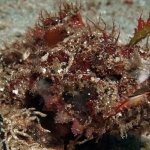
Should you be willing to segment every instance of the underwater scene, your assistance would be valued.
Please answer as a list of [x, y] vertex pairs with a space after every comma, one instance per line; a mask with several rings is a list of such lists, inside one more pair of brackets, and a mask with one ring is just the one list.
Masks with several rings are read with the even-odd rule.
[[74, 0], [35, 0], [0, 0], [0, 150], [150, 150], [150, 47], [149, 43], [150, 27], [150, 13], [149, 8], [150, 4], [150, 0]]

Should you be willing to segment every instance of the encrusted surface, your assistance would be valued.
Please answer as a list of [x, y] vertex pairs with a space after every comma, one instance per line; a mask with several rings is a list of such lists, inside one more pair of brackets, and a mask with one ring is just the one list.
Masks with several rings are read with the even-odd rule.
[[123, 138], [127, 136], [127, 132], [131, 132], [140, 135], [142, 132], [149, 131], [149, 118], [150, 114], [149, 105], [149, 54], [150, 52], [148, 46], [139, 46], [137, 43], [133, 45], [125, 44], [121, 45], [118, 43], [119, 37], [119, 32], [111, 20], [112, 26], [108, 33], [106, 24], [102, 18], [100, 17], [98, 22], [95, 23], [87, 18], [85, 22], [80, 13], [82, 6], [78, 3], [62, 3], [59, 8], [58, 13], [54, 14], [50, 14], [44, 10], [41, 11], [38, 22], [33, 28], [29, 28], [21, 41], [16, 41], [9, 46], [6, 46], [1, 52], [1, 77], [0, 75], [1, 88], [0, 113], [3, 117], [1, 128], [2, 133], [1, 138], [5, 140], [5, 144], [8, 150], [13, 148], [24, 149], [64, 149], [64, 147], [70, 150], [75, 149], [75, 146], [82, 144], [92, 139], [99, 140], [103, 134], [118, 134]]

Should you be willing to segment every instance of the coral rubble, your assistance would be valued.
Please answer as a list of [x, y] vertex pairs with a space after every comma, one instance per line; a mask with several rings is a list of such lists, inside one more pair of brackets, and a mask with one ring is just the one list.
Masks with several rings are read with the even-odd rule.
[[[5, 47], [5, 50], [1, 50], [1, 54], [0, 58], [2, 71], [0, 76], [1, 86], [0, 113], [2, 117], [2, 124], [0, 124], [1, 136], [7, 149], [17, 148], [22, 149], [57, 149], [62, 150], [65, 146], [69, 150], [74, 150], [76, 145], [82, 144], [93, 139], [99, 140], [106, 132], [113, 135], [118, 134], [123, 138], [127, 136], [127, 132], [131, 132], [135, 134], [144, 132], [149, 129], [150, 110], [149, 106], [150, 102], [149, 95], [149, 76], [150, 72], [149, 67], [150, 55], [150, 49], [146, 46], [139, 46], [138, 43], [142, 38], [136, 37], [131, 42], [124, 45], [118, 45], [119, 32], [112, 21], [113, 27], [110, 33], [106, 33], [106, 25], [102, 18], [96, 23], [87, 18], [85, 23], [80, 12], [81, 6], [77, 4], [69, 4], [65, 3], [61, 5], [57, 14], [50, 14], [46, 11], [42, 10], [39, 16], [39, 20], [33, 29], [29, 28], [22, 41], [17, 41], [11, 45]], [[144, 29], [140, 27], [137, 32], [143, 33]], [[66, 145], [63, 139], [69, 139]], [[148, 30], [143, 36], [143, 38], [147, 36]]]

